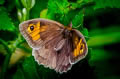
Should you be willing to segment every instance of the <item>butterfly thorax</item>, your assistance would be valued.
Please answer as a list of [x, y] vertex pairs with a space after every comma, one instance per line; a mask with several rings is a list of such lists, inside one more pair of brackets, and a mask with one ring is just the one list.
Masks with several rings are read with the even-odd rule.
[[72, 37], [71, 29], [67, 28], [66, 27], [63, 31], [63, 34], [64, 38], [68, 38]]

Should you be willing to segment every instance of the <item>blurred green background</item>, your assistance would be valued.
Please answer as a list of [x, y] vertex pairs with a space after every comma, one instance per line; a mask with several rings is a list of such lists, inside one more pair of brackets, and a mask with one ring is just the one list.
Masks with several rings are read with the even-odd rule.
[[[0, 0], [0, 79], [83, 79], [120, 79], [120, 50], [119, 52], [120, 46], [120, 0]], [[86, 58], [80, 61], [72, 67], [72, 69], [66, 73], [61, 74], [57, 73], [53, 70], [51, 70], [48, 68], [44, 68], [43, 66], [39, 65], [35, 62], [34, 58], [31, 54], [32, 50], [21, 35], [19, 31], [19, 24], [24, 21], [27, 20], [32, 19], [35, 18], [44, 18], [54, 20], [59, 22], [65, 25], [66, 27], [71, 21], [73, 25], [73, 29], [79, 26], [78, 30], [83, 33], [87, 41], [88, 47], [88, 54]]]

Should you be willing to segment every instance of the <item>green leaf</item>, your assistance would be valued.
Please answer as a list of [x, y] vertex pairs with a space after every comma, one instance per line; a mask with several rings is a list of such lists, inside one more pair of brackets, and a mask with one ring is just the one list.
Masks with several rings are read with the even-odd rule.
[[22, 65], [23, 66], [23, 70], [25, 74], [25, 77], [28, 79], [39, 79], [39, 78], [36, 67], [35, 62], [35, 61], [32, 56], [27, 58], [26, 58]]
[[112, 8], [120, 8], [120, 0], [92, 0], [95, 1], [96, 5], [95, 4], [94, 9], [105, 8], [109, 7]]
[[58, 21], [66, 26], [71, 22], [72, 22], [74, 27], [75, 27], [81, 24], [82, 27], [83, 24], [83, 16], [85, 14], [81, 11], [83, 8], [83, 7], [87, 6], [87, 2], [82, 1], [78, 3], [76, 3], [68, 2], [68, 0], [49, 0], [48, 5], [48, 18], [51, 19]]
[[51, 19], [61, 22], [65, 23], [67, 22], [63, 22], [67, 20], [66, 15], [68, 14], [69, 10], [68, 5], [69, 7], [69, 2], [66, 0], [49, 0], [48, 5], [48, 18]]
[[6, 0], [5, 7], [6, 8], [8, 12], [12, 12], [13, 11], [14, 13], [15, 10], [15, 5], [16, 7], [15, 3], [15, 0], [12, 0], [12, 3], [11, 0]]
[[22, 2], [21, 4], [21, 0], [15, 0], [16, 8], [18, 9], [22, 9], [23, 7]]
[[40, 13], [42, 10], [47, 8], [47, 4], [48, 0], [36, 0], [35, 6], [31, 9], [30, 14], [31, 15], [30, 18], [39, 18], [40, 17]]
[[82, 28], [84, 29], [80, 30], [85, 37], [88, 37], [88, 29], [86, 28]]
[[5, 0], [0, 0], [0, 5], [4, 4]]
[[21, 0], [22, 3], [25, 8], [29, 10], [35, 5], [35, 0]]
[[42, 10], [40, 14], [40, 18], [47, 18], [47, 13], [48, 9], [43, 9], [45, 10]]
[[33, 57], [33, 56], [26, 58], [22, 65], [24, 74], [26, 79], [50, 79], [48, 78], [55, 79], [53, 78], [57, 79], [55, 78], [56, 76], [56, 72], [54, 70], [47, 68], [42, 65], [38, 65], [38, 64]]
[[68, 7], [69, 4], [67, 0], [49, 0], [48, 5], [48, 11], [55, 13], [64, 14], [68, 13], [69, 10]]
[[16, 72], [13, 77], [13, 79], [25, 79], [24, 74], [21, 68], [18, 68]]
[[76, 14], [72, 21], [73, 27], [74, 28], [76, 28], [78, 26], [79, 27], [83, 27], [83, 20], [84, 14], [82, 9], [79, 13], [78, 11], [78, 14]]
[[12, 31], [16, 28], [15, 27], [12, 22], [8, 15], [8, 14], [5, 8], [1, 7], [0, 8], [0, 30], [5, 30]]

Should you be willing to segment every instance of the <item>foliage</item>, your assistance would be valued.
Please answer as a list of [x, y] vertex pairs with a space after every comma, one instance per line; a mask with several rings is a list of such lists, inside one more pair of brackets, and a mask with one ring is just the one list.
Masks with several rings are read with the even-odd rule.
[[4, 7], [0, 7], [0, 30], [5, 30], [12, 31], [16, 28], [15, 27], [12, 22], [11, 19], [8, 15], [7, 11]]
[[0, 4], [4, 4], [4, 2], [6, 1], [2, 0], [0, 2]]
[[[116, 75], [116, 74], [120, 68], [113, 70], [111, 68], [113, 67], [115, 68], [112, 64], [117, 63], [111, 61], [111, 63], [109, 63], [110, 60], [117, 61], [115, 58], [119, 59], [120, 60], [119, 56], [120, 54], [116, 53], [119, 48], [115, 45], [120, 43], [120, 33], [119, 29], [120, 23], [120, 4], [119, 6], [120, 1], [118, 0], [11, 0], [1, 0], [0, 3], [0, 79], [53, 79], [73, 79], [76, 77], [82, 77], [86, 78], [88, 77], [92, 79], [96, 78], [99, 79], [115, 78], [119, 79], [120, 77], [120, 76]], [[89, 48], [89, 52], [87, 57], [83, 60], [76, 64], [71, 70], [66, 73], [62, 74], [57, 73], [53, 70], [48, 69], [50, 68], [45, 68], [41, 65], [38, 65], [31, 54], [31, 49], [21, 35], [19, 31], [19, 23], [29, 19], [33, 19], [34, 18], [44, 18], [54, 20], [59, 22], [67, 26], [72, 22], [73, 28], [78, 29], [85, 36]], [[17, 62], [13, 63], [12, 65], [13, 60], [12, 59]], [[17, 56], [19, 60], [15, 60]], [[116, 65], [117, 66], [116, 69], [120, 64]], [[106, 70], [110, 69], [112, 70]], [[102, 68], [101, 70], [99, 69]]]
[[120, 8], [119, 1], [120, 0], [94, 0], [96, 4], [96, 7], [95, 5], [94, 9], [105, 8], [109, 7], [112, 8]]

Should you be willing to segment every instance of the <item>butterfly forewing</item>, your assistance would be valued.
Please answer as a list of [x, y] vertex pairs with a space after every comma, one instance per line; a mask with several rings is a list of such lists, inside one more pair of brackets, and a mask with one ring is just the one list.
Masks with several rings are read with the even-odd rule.
[[[37, 48], [42, 47], [40, 46], [44, 44], [44, 40], [45, 42], [49, 41], [49, 38], [54, 38], [55, 34], [56, 36], [56, 31], [58, 33], [65, 27], [63, 25], [54, 21], [42, 19], [32, 19], [34, 20], [29, 20], [24, 22], [19, 25], [20, 31], [28, 43], [32, 48]], [[35, 24], [35, 28], [36, 27], [39, 29], [34, 29], [36, 30], [32, 33], [33, 32], [29, 33], [29, 26], [33, 24], [34, 26]], [[41, 24], [38, 24], [39, 23]]]

